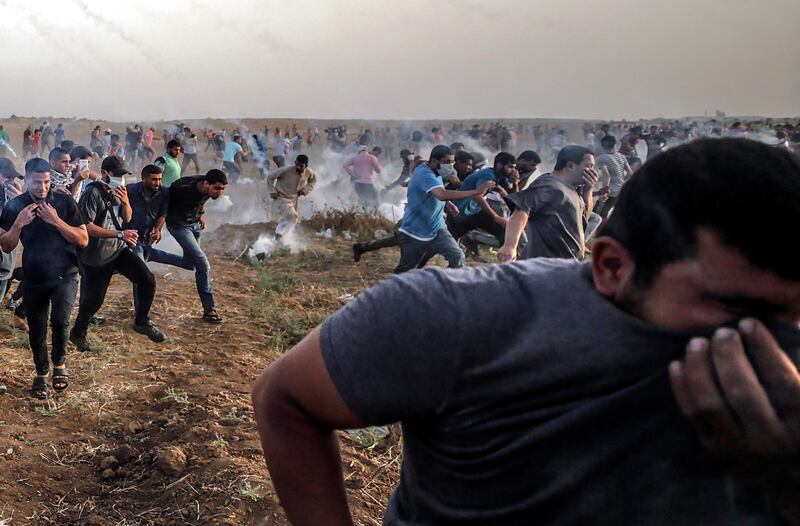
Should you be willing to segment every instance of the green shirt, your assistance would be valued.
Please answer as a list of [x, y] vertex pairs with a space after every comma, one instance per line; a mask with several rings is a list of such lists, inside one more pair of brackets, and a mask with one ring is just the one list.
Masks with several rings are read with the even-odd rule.
[[0, 130], [0, 139], [6, 143], [9, 143], [10, 141], [9, 135], [7, 131], [5, 130]]
[[163, 169], [163, 176], [162, 187], [168, 187], [181, 177], [181, 168], [176, 157], [172, 157], [169, 153], [165, 153], [157, 159], [155, 164]]

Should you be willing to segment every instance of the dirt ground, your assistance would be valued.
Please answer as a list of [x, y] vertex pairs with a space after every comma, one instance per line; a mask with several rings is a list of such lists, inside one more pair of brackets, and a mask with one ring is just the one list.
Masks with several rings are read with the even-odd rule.
[[[357, 239], [371, 239], [376, 229], [391, 230], [392, 222], [348, 212], [331, 212], [313, 217], [303, 227], [304, 252], [278, 251], [262, 262], [249, 259], [246, 248], [273, 226], [265, 224], [228, 225], [224, 213], [209, 212], [209, 229], [203, 242], [212, 263], [214, 293], [225, 323], [215, 327], [200, 321], [201, 311], [192, 273], [166, 267], [157, 267], [157, 295], [151, 314], [169, 340], [157, 345], [132, 331], [131, 286], [120, 276], [115, 277], [101, 313], [108, 321], [91, 331], [103, 351], [90, 355], [77, 353], [71, 345], [67, 363], [72, 377], [69, 391], [40, 403], [29, 396], [33, 367], [25, 333], [7, 327], [8, 311], [0, 323], [0, 378], [8, 387], [8, 393], [0, 397], [0, 526], [43, 525], [257, 525], [288, 524], [269, 480], [253, 419], [249, 388], [260, 371], [303, 337], [313, 327], [369, 285], [388, 275], [399, 256], [395, 248], [367, 255], [357, 264], [352, 261], [352, 242], [341, 234], [346, 229]], [[357, 525], [379, 525], [391, 490], [398, 478], [401, 445], [398, 431], [392, 428], [389, 436], [340, 434], [343, 451], [343, 468]], [[94, 123], [123, 134], [125, 124], [48, 118], [52, 125], [64, 121], [67, 138], [86, 144]], [[290, 125], [291, 120], [187, 121], [195, 130], [207, 126], [232, 129], [245, 123], [251, 130]], [[0, 119], [19, 155], [22, 131], [27, 124], [40, 125], [42, 118]], [[260, 199], [251, 187], [231, 185], [229, 192], [234, 201], [258, 208]], [[301, 131], [314, 124], [324, 130], [325, 122], [296, 121]], [[333, 239], [318, 238], [314, 234], [332, 228]], [[213, 159], [201, 149], [201, 164], [210, 166]], [[255, 180], [255, 167], [249, 165], [245, 173]], [[166, 124], [155, 124], [158, 138]], [[156, 151], [164, 151], [157, 138]], [[349, 123], [356, 129], [365, 123]]]
[[[353, 262], [350, 242], [340, 237], [317, 239], [307, 230], [308, 250], [297, 254], [279, 252], [261, 263], [244, 256], [235, 261], [242, 248], [269, 228], [264, 224], [241, 226], [222, 226], [204, 240], [212, 258], [215, 296], [226, 323], [214, 327], [199, 320], [200, 307], [191, 273], [174, 270], [157, 273], [157, 297], [153, 309], [155, 320], [170, 338], [165, 344], [154, 344], [132, 331], [131, 286], [120, 276], [115, 277], [101, 313], [108, 321], [92, 333], [102, 344], [102, 352], [91, 355], [76, 353], [71, 346], [68, 358], [72, 384], [67, 392], [39, 403], [28, 396], [33, 366], [24, 333], [0, 326], [3, 378], [10, 391], [0, 398], [0, 523], [10, 525], [195, 525], [288, 524], [269, 481], [255, 427], [249, 397], [250, 385], [259, 372], [326, 316], [343, 305], [347, 294], [354, 294], [388, 274], [397, 256], [393, 251], [367, 256], [358, 265]], [[379, 524], [389, 493], [398, 476], [400, 446], [397, 434], [379, 440], [342, 433], [343, 466], [357, 523], [363, 525]], [[241, 245], [234, 247], [227, 241], [235, 237]]]

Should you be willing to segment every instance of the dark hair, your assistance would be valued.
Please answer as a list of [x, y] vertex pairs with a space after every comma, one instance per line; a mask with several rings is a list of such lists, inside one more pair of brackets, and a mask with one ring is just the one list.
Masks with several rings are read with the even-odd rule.
[[70, 154], [71, 160], [74, 160], [90, 158], [92, 153], [87, 147], [80, 145], [76, 145], [70, 150]]
[[494, 158], [493, 162], [493, 166], [503, 165], [503, 166], [511, 164], [516, 163], [515, 157], [510, 153], [506, 152], [498, 152]]
[[443, 145], [437, 145], [431, 150], [430, 157], [429, 155], [430, 160], [440, 160], [448, 156], [453, 154], [449, 146]]
[[58, 147], [54, 147], [50, 152], [48, 158], [49, 162], [52, 163], [60, 159], [61, 155], [69, 155], [69, 151]]
[[617, 142], [616, 137], [612, 135], [607, 135], [602, 137], [600, 141], [602, 148], [609, 150], [614, 148]]
[[27, 176], [33, 173], [50, 173], [50, 167], [49, 163], [42, 158], [33, 158], [26, 162], [25, 167], [25, 175]]
[[308, 165], [309, 161], [309, 157], [304, 154], [301, 154], [296, 157], [295, 162], [295, 163], [299, 163], [298, 162], [303, 164]]
[[383, 153], [383, 149], [379, 146], [376, 146], [372, 148], [371, 152], [374, 153], [380, 154]]
[[722, 243], [737, 250], [752, 264], [788, 280], [800, 281], [800, 266], [786, 253], [786, 241], [790, 236], [800, 205], [800, 158], [788, 151], [747, 139], [722, 138], [718, 139], [702, 139], [664, 151], [644, 164], [623, 187], [613, 212], [600, 234], [616, 239], [630, 252], [636, 265], [634, 281], [640, 288], [650, 285], [664, 265], [692, 257], [697, 253], [697, 229], [707, 228], [716, 233]]
[[66, 151], [70, 151], [75, 145], [74, 141], [66, 139], [61, 142], [60, 147]]
[[211, 169], [201, 178], [210, 184], [216, 184], [220, 183], [226, 185], [228, 184], [228, 180], [226, 174], [222, 170], [216, 169]]
[[454, 151], [461, 149], [463, 150], [465, 147], [464, 143], [460, 142], [455, 142], [450, 145], [451, 150], [455, 150]]
[[142, 168], [141, 175], [142, 177], [149, 176], [155, 174], [163, 173], [162, 168], [156, 165], [152, 164], [148, 164]]
[[179, 147], [180, 149], [181, 145], [180, 141], [176, 139], [171, 139], [173, 140], [168, 141], [166, 148], [166, 149], [170, 149], [174, 147]]
[[592, 151], [585, 147], [578, 145], [566, 145], [558, 153], [556, 162], [553, 170], [558, 171], [563, 170], [569, 162], [576, 164], [580, 164], [586, 155], [593, 155]]
[[459, 162], [463, 162], [474, 161], [473, 156], [469, 153], [463, 150], [460, 150], [455, 152], [454, 157], [455, 157], [455, 161]]
[[525, 150], [517, 156], [517, 161], [531, 161], [537, 164], [541, 164], [541, 158], [538, 153], [532, 150]]

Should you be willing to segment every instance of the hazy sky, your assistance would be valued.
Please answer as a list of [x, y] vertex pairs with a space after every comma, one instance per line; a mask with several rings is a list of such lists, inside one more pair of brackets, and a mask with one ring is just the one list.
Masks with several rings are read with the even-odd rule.
[[800, 116], [800, 0], [185, 0], [0, 0], [0, 115], [73, 116], [132, 120], [219, 117], [419, 118], [520, 117], [619, 118], [712, 114], [717, 109], [736, 115]]

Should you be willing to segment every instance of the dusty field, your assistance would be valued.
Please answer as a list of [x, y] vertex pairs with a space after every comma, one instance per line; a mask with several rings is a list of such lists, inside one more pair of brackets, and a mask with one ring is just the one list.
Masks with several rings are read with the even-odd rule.
[[[313, 239], [305, 253], [277, 253], [260, 265], [251, 265], [246, 256], [234, 261], [242, 249], [227, 242], [235, 237], [242, 247], [267, 229], [264, 223], [242, 227], [223, 226], [208, 236], [205, 243], [212, 254], [215, 293], [225, 324], [216, 327], [199, 321], [199, 305], [191, 273], [173, 271], [159, 274], [154, 316], [170, 340], [156, 345], [131, 330], [130, 287], [123, 277], [115, 277], [102, 313], [109, 321], [92, 333], [103, 342], [103, 351], [97, 355], [68, 354], [73, 384], [67, 392], [42, 403], [28, 397], [32, 366], [25, 334], [0, 326], [3, 378], [10, 391], [0, 399], [0, 517], [7, 524], [143, 525], [286, 524], [264, 465], [252, 415], [248, 389], [259, 371], [302, 337], [306, 331], [342, 305], [342, 294], [354, 294], [386, 275], [396, 260], [394, 251], [367, 256], [357, 265], [352, 262], [350, 243], [337, 236], [330, 240]], [[379, 524], [388, 494], [398, 474], [400, 444], [395, 434], [376, 443], [342, 434], [344, 450], [343, 465], [358, 525]]]
[[[91, 330], [102, 343], [102, 352], [95, 355], [78, 354], [71, 346], [67, 361], [72, 384], [67, 392], [41, 403], [28, 396], [33, 369], [26, 334], [8, 328], [6, 310], [0, 323], [0, 358], [4, 362], [0, 379], [8, 385], [8, 393], [0, 398], [0, 525], [224, 525], [287, 524], [266, 471], [252, 415], [249, 388], [260, 371], [346, 301], [342, 296], [355, 295], [389, 273], [399, 257], [395, 249], [366, 255], [358, 265], [352, 262], [351, 242], [338, 235], [331, 239], [316, 238], [313, 233], [328, 228], [351, 231], [357, 239], [369, 239], [376, 228], [391, 230], [391, 221], [367, 221], [350, 213], [318, 217], [305, 225], [306, 250], [296, 254], [276, 252], [262, 264], [250, 261], [242, 251], [269, 227], [264, 223], [234, 226], [225, 224], [231, 214], [209, 212], [210, 231], [203, 240], [212, 262], [215, 294], [224, 325], [203, 324], [192, 273], [160, 267], [153, 318], [170, 339], [160, 346], [133, 332], [130, 286], [121, 276], [115, 277], [101, 314], [107, 318], [106, 325]], [[354, 438], [342, 432], [343, 466], [357, 525], [379, 525], [388, 496], [397, 478], [400, 459], [400, 439], [395, 429], [389, 437], [377, 440], [367, 435]], [[235, 204], [260, 209], [259, 182], [255, 186], [234, 185], [228, 190]], [[64, 121], [68, 138], [86, 144], [95, 121], [50, 119], [51, 124]], [[28, 123], [39, 125], [43, 119], [1, 119], [19, 154], [22, 131]], [[231, 130], [242, 121], [186, 122], [197, 130], [206, 124]], [[287, 125], [287, 121], [245, 121], [249, 129]], [[122, 133], [125, 124], [96, 122]], [[214, 160], [201, 152], [201, 164], [206, 171]], [[255, 176], [255, 167], [247, 166], [246, 175]], [[297, 121], [301, 131], [312, 123]], [[156, 152], [164, 151], [157, 141]]]

